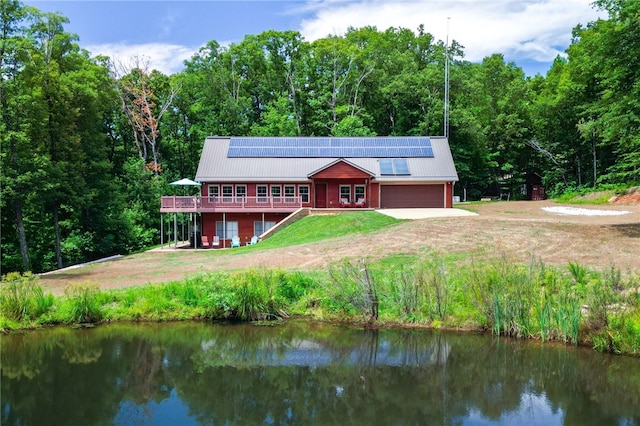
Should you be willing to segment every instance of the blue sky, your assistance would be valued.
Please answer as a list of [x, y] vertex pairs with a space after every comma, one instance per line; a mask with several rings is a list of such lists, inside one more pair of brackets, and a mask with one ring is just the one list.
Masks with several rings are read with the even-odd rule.
[[380, 31], [395, 26], [414, 30], [421, 24], [438, 40], [456, 40], [465, 47], [465, 59], [476, 62], [493, 53], [502, 53], [507, 61], [512, 61], [524, 69], [528, 75], [545, 74], [556, 55], [563, 54], [571, 39], [571, 31], [575, 25], [587, 23], [605, 15], [591, 7], [592, 0], [330, 0], [230, 1], [212, 0], [190, 1], [58, 0], [22, 0], [25, 4], [34, 6], [45, 12], [57, 11], [71, 20], [65, 30], [79, 35], [79, 44], [93, 54], [105, 54], [124, 62], [135, 55], [149, 59], [151, 67], [168, 74], [180, 71], [184, 60], [188, 59], [210, 40], [226, 45], [239, 42], [248, 34], [257, 34], [270, 29], [299, 31], [308, 42], [332, 34], [343, 34], [348, 27], [376, 26]]

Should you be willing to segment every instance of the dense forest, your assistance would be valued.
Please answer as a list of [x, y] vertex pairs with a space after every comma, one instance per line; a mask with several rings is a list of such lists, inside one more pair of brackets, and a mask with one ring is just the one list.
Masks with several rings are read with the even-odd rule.
[[[169, 183], [182, 177], [194, 177], [202, 144], [206, 135], [273, 136], [448, 135], [460, 179], [455, 192], [471, 200], [500, 189], [517, 198], [526, 174], [539, 173], [551, 194], [587, 187], [637, 184], [640, 180], [640, 1], [598, 0], [593, 5], [608, 12], [608, 18], [575, 28], [567, 55], [556, 59], [545, 76], [530, 77], [498, 52], [475, 64], [464, 59], [464, 45], [435, 40], [426, 28], [352, 28], [345, 34], [308, 42], [296, 31], [268, 31], [224, 47], [212, 39], [173, 76], [150, 69], [146, 58], [135, 58], [127, 65], [91, 55], [74, 35], [64, 31], [68, 20], [57, 13], [44, 13], [17, 0], [1, 0], [0, 11], [1, 272], [32, 270], [36, 273], [114, 254], [130, 253], [159, 242], [159, 196], [176, 193]], [[450, 63], [449, 126], [443, 129], [445, 62]]]

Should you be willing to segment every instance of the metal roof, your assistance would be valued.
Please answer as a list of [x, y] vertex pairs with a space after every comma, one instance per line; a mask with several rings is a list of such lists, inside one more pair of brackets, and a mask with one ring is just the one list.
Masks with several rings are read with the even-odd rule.
[[[307, 181], [310, 174], [342, 158], [362, 169], [372, 172], [375, 180], [381, 183], [402, 182], [428, 182], [459, 181], [447, 139], [443, 137], [429, 137], [432, 149], [433, 157], [405, 157], [411, 175], [381, 175], [379, 163], [380, 157], [285, 157], [228, 157], [231, 137], [208, 137], [205, 141], [195, 179], [200, 182], [294, 182]], [[412, 138], [393, 137], [393, 141], [399, 141], [405, 146], [409, 146]], [[284, 140], [289, 144], [293, 138], [269, 138], [273, 141]], [[371, 138], [379, 141], [382, 137]]]

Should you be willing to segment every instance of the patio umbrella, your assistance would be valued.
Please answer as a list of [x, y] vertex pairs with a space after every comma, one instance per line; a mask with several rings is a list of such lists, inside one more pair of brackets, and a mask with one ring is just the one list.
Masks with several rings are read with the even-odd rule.
[[183, 178], [179, 180], [171, 183], [170, 182], [171, 185], [186, 186], [200, 186], [201, 184], [202, 183], [191, 180], [187, 178]]
[[[170, 183], [170, 185], [181, 186], [196, 186], [200, 187], [202, 183], [186, 178], [182, 178], [182, 179]], [[197, 221], [196, 223], [197, 217], [195, 213], [193, 216], [194, 228], [193, 232], [194, 236], [194, 248], [197, 248]]]

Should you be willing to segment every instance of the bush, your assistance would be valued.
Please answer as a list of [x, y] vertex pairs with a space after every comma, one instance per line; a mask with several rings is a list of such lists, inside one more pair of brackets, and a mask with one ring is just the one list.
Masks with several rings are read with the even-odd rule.
[[352, 314], [359, 311], [369, 323], [378, 320], [379, 310], [378, 285], [374, 276], [364, 259], [358, 263], [353, 263], [347, 260], [332, 265], [329, 270], [330, 280], [330, 286], [326, 288], [327, 303], [327, 307], [332, 310], [339, 310], [346, 314]]
[[287, 273], [283, 271], [280, 271], [275, 274], [279, 284], [277, 288], [277, 295], [289, 303], [295, 302], [303, 298], [307, 293], [315, 284], [312, 278], [299, 272], [291, 273]]

